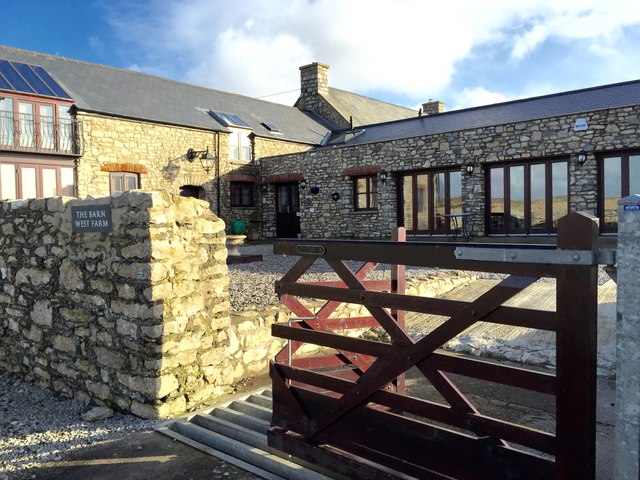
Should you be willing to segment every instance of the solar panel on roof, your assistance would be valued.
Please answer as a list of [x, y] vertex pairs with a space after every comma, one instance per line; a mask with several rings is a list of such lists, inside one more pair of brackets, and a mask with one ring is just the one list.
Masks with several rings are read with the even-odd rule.
[[19, 74], [11, 64], [12, 63], [4, 60], [0, 60], [0, 72], [12, 87], [11, 90], [28, 93], [36, 93]]
[[43, 68], [38, 66], [34, 66], [18, 62], [12, 62], [5, 60], [0, 60], [0, 89], [26, 93], [33, 93], [46, 96], [62, 98], [67, 99], [71, 98]]
[[63, 98], [72, 99], [49, 74], [42, 67], [38, 66], [31, 66], [33, 69], [39, 76], [55, 94], [59, 98]]
[[1, 74], [0, 75], [0, 89], [7, 90], [12, 90], [12, 88], [10, 84], [5, 80]]
[[20, 63], [14, 63], [13, 66], [22, 76], [33, 89], [39, 94], [49, 96], [56, 96], [41, 79], [37, 75], [31, 68], [29, 65]]
[[222, 123], [226, 126], [233, 126], [244, 127], [249, 128], [249, 125], [238, 117], [237, 115], [223, 112], [216, 111], [212, 111], [212, 113], [216, 119]]

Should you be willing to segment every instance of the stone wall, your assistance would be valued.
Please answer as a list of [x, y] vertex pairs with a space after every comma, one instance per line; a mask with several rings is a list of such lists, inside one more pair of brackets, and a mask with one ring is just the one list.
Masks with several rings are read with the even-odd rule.
[[[117, 196], [86, 200], [61, 197], [0, 202], [0, 370], [10, 372], [67, 396], [106, 405], [144, 417], [167, 417], [185, 412], [234, 389], [234, 385], [246, 379], [267, 373], [268, 363], [285, 343], [271, 337], [270, 328], [274, 322], [286, 322], [291, 314], [281, 305], [230, 313], [224, 223], [211, 212], [206, 202], [165, 193], [132, 191]], [[72, 207], [106, 207], [112, 216], [109, 231], [90, 233], [73, 231]], [[469, 280], [466, 276], [411, 278], [407, 284], [407, 294], [436, 296]], [[335, 315], [349, 317], [366, 315], [366, 309], [359, 305], [343, 305]]]
[[[0, 287], [0, 368], [25, 377], [68, 396], [100, 402], [145, 417], [168, 416], [198, 405], [215, 395], [228, 392], [235, 380], [233, 363], [228, 356], [230, 323], [224, 223], [211, 212], [206, 202], [160, 193], [129, 192], [120, 196], [83, 201], [69, 198], [38, 199], [0, 203]], [[72, 230], [71, 206], [106, 205], [111, 211], [111, 231], [102, 233], [77, 233]]]
[[270, 205], [265, 203], [270, 191], [263, 192], [262, 187], [264, 180], [260, 175], [260, 166], [261, 158], [268, 157], [284, 153], [297, 153], [309, 149], [308, 145], [284, 141], [253, 137], [253, 153], [256, 161], [248, 164], [236, 164], [223, 159], [222, 164], [221, 191], [230, 192], [229, 182], [238, 180], [253, 182], [253, 207], [230, 207], [230, 194], [223, 194], [221, 200], [221, 217], [226, 219], [228, 226], [234, 219], [240, 219], [245, 221], [247, 225], [247, 234], [249, 239], [257, 239], [263, 237], [262, 216], [263, 205]]
[[82, 122], [82, 138], [84, 146], [84, 152], [78, 163], [78, 196], [90, 195], [95, 197], [110, 195], [109, 173], [106, 169], [111, 165], [125, 164], [141, 166], [145, 172], [140, 174], [140, 187], [145, 190], [165, 190], [171, 193], [179, 193], [180, 186], [186, 185], [203, 186], [209, 194], [205, 200], [214, 201], [212, 180], [215, 172], [206, 173], [197, 159], [191, 164], [184, 159], [188, 149], [204, 150], [208, 147], [211, 152], [215, 152], [217, 138], [214, 132], [126, 119], [121, 119], [79, 112], [78, 120]]
[[[310, 187], [301, 192], [301, 228], [303, 236], [309, 238], [349, 237], [362, 238], [389, 238], [392, 230], [397, 226], [397, 178], [395, 173], [450, 167], [463, 169], [464, 164], [473, 163], [476, 167], [473, 174], [462, 173], [463, 207], [466, 212], [475, 214], [469, 225], [474, 235], [485, 235], [485, 166], [506, 162], [538, 159], [565, 158], [569, 160], [570, 211], [583, 210], [597, 215], [596, 193], [598, 188], [596, 155], [600, 153], [640, 147], [640, 106], [590, 112], [578, 115], [588, 118], [589, 127], [587, 131], [576, 132], [572, 129], [577, 115], [556, 117], [509, 124], [442, 133], [361, 145], [330, 147], [292, 155], [283, 155], [262, 160], [262, 175], [283, 175], [294, 172], [305, 178], [307, 185], [319, 187], [319, 194], [310, 194]], [[379, 209], [369, 212], [355, 212], [353, 208], [353, 190], [351, 178], [341, 175], [346, 168], [379, 165], [390, 173], [386, 183], [378, 182]], [[266, 205], [263, 211], [264, 232], [267, 237], [275, 235], [275, 216]], [[576, 161], [577, 152], [589, 152], [585, 165], [578, 165]], [[333, 191], [340, 195], [338, 202], [331, 199]]]
[[[109, 174], [110, 169], [138, 173], [140, 178], [140, 188], [147, 191], [158, 190], [179, 194], [181, 187], [187, 185], [201, 187], [203, 191], [200, 198], [209, 202], [212, 211], [225, 220], [229, 226], [235, 218], [241, 218], [260, 234], [262, 229], [261, 206], [262, 202], [259, 173], [259, 159], [266, 156], [295, 153], [309, 149], [308, 145], [289, 141], [257, 137], [253, 137], [253, 158], [258, 162], [240, 163], [229, 161], [229, 137], [227, 133], [126, 119], [79, 112], [78, 119], [82, 124], [83, 156], [78, 160], [77, 175], [77, 191], [80, 198], [89, 195], [96, 197], [110, 195]], [[230, 207], [229, 177], [234, 175], [247, 175], [255, 178], [254, 207], [234, 208]], [[186, 161], [185, 154], [190, 147], [198, 151], [208, 150], [219, 155], [219, 165], [207, 173], [201, 166], [199, 158], [190, 163]]]

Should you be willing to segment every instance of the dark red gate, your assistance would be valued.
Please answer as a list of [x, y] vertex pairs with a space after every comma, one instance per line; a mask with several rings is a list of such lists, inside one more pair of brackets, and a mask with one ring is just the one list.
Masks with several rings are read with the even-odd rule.
[[[347, 478], [571, 479], [593, 479], [595, 475], [596, 333], [597, 304], [597, 219], [584, 214], [574, 213], [558, 221], [558, 249], [524, 248], [508, 249], [501, 246], [388, 242], [278, 240], [274, 245], [274, 253], [301, 256], [297, 264], [275, 285], [281, 300], [297, 317], [292, 323], [273, 325], [272, 334], [289, 341], [270, 366], [274, 403], [269, 445], [309, 461], [321, 464]], [[447, 353], [440, 347], [478, 321], [552, 331], [556, 332], [556, 375]], [[481, 412], [460, 390], [451, 377], [451, 373], [556, 396], [556, 424], [554, 433], [504, 421]], [[470, 302], [405, 295], [403, 266], [394, 266], [389, 281], [369, 281], [365, 276], [379, 264], [409, 265], [506, 274], [505, 278], [485, 294]], [[504, 303], [542, 277], [556, 278], [556, 312], [507, 307]], [[443, 315], [449, 319], [418, 341], [411, 340], [403, 325], [406, 311]], [[404, 373], [416, 366], [447, 403], [439, 403], [405, 395]], [[339, 276], [339, 282], [299, 284], [298, 280], [318, 258], [326, 261]], [[365, 305], [371, 316], [334, 319], [331, 315], [342, 302]], [[348, 336], [349, 330], [382, 326], [390, 342]], [[327, 300], [323, 307], [314, 310], [295, 297]], [[347, 266], [347, 260], [368, 262], [355, 273]], [[300, 353], [304, 343], [319, 347], [311, 354]]]

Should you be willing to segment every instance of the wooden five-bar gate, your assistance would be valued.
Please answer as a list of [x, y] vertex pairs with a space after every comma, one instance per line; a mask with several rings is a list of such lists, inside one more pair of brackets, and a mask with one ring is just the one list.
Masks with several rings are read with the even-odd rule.
[[[596, 250], [597, 219], [582, 213], [573, 213], [559, 220], [557, 248], [458, 243], [440, 244], [394, 241], [390, 242], [279, 240], [274, 243], [274, 253], [301, 256], [295, 265], [275, 285], [282, 302], [293, 312], [294, 318], [286, 324], [273, 324], [272, 335], [289, 340], [270, 365], [274, 403], [269, 445], [313, 463], [324, 465], [341, 478], [571, 479], [594, 479], [595, 471], [597, 263], [612, 263], [612, 253]], [[556, 374], [451, 354], [440, 347], [479, 321], [556, 332]], [[556, 426], [552, 433], [513, 423], [484, 414], [464, 395], [450, 373], [556, 396]], [[405, 295], [404, 290], [404, 266], [431, 267], [505, 274], [500, 282], [473, 301], [461, 301]], [[556, 279], [556, 312], [504, 306], [505, 302], [544, 276]], [[405, 329], [405, 311], [444, 315], [449, 319], [415, 342]], [[403, 374], [415, 366], [439, 393], [446, 403], [407, 396]], [[327, 262], [341, 279], [335, 282], [301, 283], [297, 281], [319, 258]], [[335, 319], [332, 315], [341, 303], [363, 304], [371, 316]], [[389, 342], [353, 336], [354, 330], [381, 327], [388, 334]], [[367, 280], [365, 276], [380, 264], [392, 265], [390, 280]], [[310, 308], [299, 297], [327, 300], [321, 308]], [[356, 271], [350, 270], [347, 261], [366, 262]], [[306, 343], [317, 347], [313, 353], [300, 353]]]

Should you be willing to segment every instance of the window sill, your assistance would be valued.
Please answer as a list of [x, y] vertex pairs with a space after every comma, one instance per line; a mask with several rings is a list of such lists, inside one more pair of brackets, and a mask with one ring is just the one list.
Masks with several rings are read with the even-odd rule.
[[232, 164], [237, 164], [244, 165], [249, 164], [252, 162], [249, 160], [230, 160], [228, 161]]

